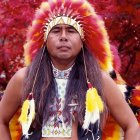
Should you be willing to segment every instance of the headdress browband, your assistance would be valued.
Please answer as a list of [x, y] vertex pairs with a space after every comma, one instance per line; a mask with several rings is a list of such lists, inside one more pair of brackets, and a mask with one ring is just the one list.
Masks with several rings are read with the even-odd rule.
[[55, 26], [59, 24], [66, 24], [72, 26], [77, 30], [80, 35], [82, 39], [84, 39], [84, 35], [83, 30], [81, 26], [76, 20], [77, 19], [70, 18], [72, 17], [64, 16], [54, 16], [50, 21], [49, 19], [47, 24], [46, 22], [45, 29], [44, 40], [46, 40], [51, 29]]

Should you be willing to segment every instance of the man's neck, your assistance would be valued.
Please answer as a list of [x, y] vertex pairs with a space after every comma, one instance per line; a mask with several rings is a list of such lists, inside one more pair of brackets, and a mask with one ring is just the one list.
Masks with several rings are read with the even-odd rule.
[[70, 61], [62, 60], [58, 61], [52, 60], [52, 64], [55, 65], [53, 66], [59, 70], [65, 70], [69, 68], [73, 65], [75, 61], [74, 60], [69, 62]]

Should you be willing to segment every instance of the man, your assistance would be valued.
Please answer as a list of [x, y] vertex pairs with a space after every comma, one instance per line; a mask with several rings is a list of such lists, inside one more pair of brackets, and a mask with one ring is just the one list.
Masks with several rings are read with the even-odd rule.
[[18, 109], [18, 108], [22, 106], [22, 111], [19, 120], [22, 126], [23, 135], [22, 139], [60, 140], [80, 140], [95, 139], [97, 140], [102, 139], [101, 132], [107, 113], [107, 108], [123, 129], [125, 133], [125, 140], [139, 139], [138, 134], [139, 125], [138, 124], [135, 117], [122, 96], [119, 90], [114, 82], [105, 71], [109, 72], [112, 68], [112, 55], [110, 49], [108, 37], [102, 20], [94, 11], [93, 7], [86, 0], [76, 0], [72, 1], [62, 0], [55, 1], [43, 2], [40, 8], [37, 12], [31, 27], [29, 29], [27, 37], [27, 42], [25, 45], [25, 56], [26, 64], [30, 64], [29, 66], [22, 69], [16, 73], [10, 81], [7, 87], [3, 98], [0, 105], [0, 139], [6, 140], [10, 140], [10, 136], [8, 126], [9, 121]]

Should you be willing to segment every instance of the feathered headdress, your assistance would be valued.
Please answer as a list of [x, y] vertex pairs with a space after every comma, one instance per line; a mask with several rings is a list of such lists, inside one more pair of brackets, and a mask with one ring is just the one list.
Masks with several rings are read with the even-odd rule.
[[[96, 13], [93, 6], [87, 1], [85, 0], [48, 0], [50, 1], [42, 2], [42, 3], [40, 7], [36, 12], [35, 17], [33, 21], [31, 26], [28, 31], [26, 43], [24, 46], [25, 54], [24, 52], [25, 57], [25, 61], [26, 65], [29, 65], [36, 54], [41, 47], [47, 39], [49, 33], [52, 28], [53, 27], [58, 24], [67, 24], [73, 26], [79, 33], [86, 46], [97, 59], [102, 69], [108, 72], [112, 70], [112, 52], [111, 54], [109, 39], [102, 18], [98, 15]], [[94, 122], [99, 119], [100, 113], [103, 109], [103, 103], [95, 88], [94, 89], [88, 80], [87, 79], [87, 84], [89, 88], [86, 95], [86, 107], [85, 120], [83, 126], [84, 129], [88, 129], [89, 124]], [[27, 112], [23, 110], [23, 112], [27, 113], [21, 113], [24, 115], [24, 114], [28, 115]], [[29, 110], [29, 107], [25, 107], [26, 109], [28, 108]], [[20, 122], [23, 124], [23, 121]]]
[[[92, 5], [85, 0], [51, 0], [47, 2], [42, 2], [41, 6], [40, 7], [36, 12], [35, 17], [32, 23], [32, 26], [29, 28], [27, 36], [27, 42], [24, 46], [25, 54], [24, 52], [25, 57], [25, 61], [26, 65], [29, 65], [43, 43], [47, 38], [47, 34], [48, 34], [51, 28], [57, 24], [63, 23], [71, 25], [77, 29], [79, 31], [80, 35], [84, 36], [84, 41], [86, 45], [90, 50], [97, 58], [100, 64], [102, 69], [108, 71], [112, 69], [112, 55], [111, 55], [109, 39], [105, 28], [104, 23], [99, 15], [97, 15]], [[79, 29], [80, 26], [82, 30]], [[69, 17], [67, 18], [64, 17]]]

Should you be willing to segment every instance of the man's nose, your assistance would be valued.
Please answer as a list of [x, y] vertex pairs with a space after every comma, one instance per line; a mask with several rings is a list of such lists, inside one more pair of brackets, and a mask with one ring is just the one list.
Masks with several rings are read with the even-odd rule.
[[62, 30], [61, 33], [60, 37], [60, 41], [67, 41], [68, 40], [67, 35], [67, 34], [66, 30]]

